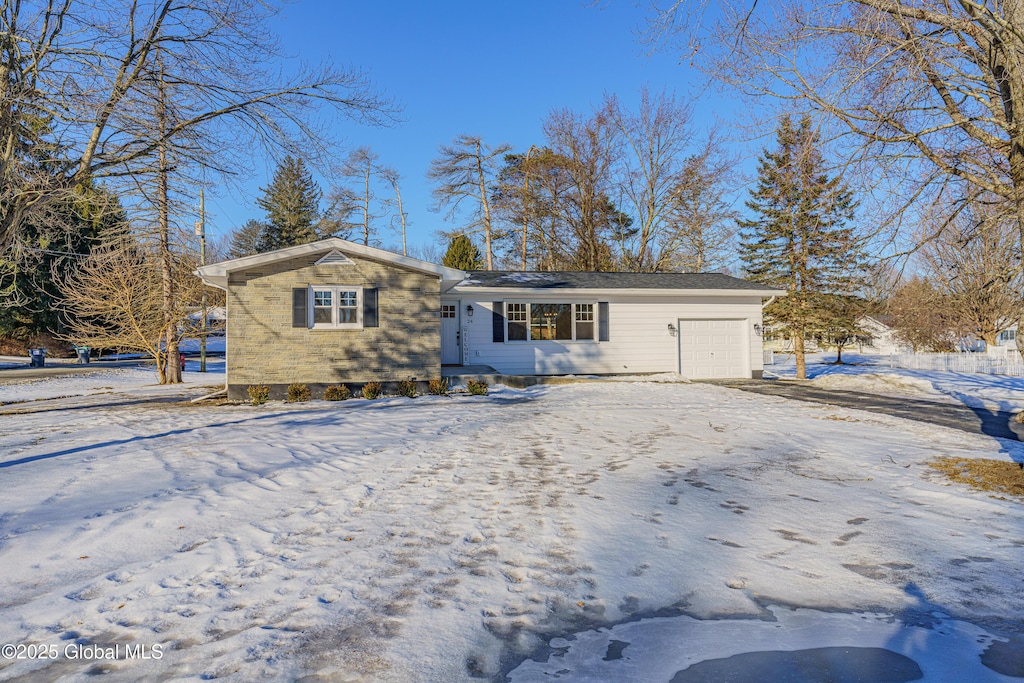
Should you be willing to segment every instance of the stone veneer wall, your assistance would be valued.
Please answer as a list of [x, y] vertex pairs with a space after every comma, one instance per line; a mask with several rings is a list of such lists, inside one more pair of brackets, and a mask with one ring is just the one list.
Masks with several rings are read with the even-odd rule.
[[[292, 382], [320, 385], [348, 382], [393, 381], [413, 377], [422, 380], [440, 376], [440, 281], [438, 277], [347, 254], [354, 264], [314, 264], [327, 251], [230, 274], [227, 295], [227, 376], [231, 398], [246, 398], [246, 386], [258, 383], [272, 385], [274, 395], [278, 395]], [[312, 285], [378, 287], [378, 328], [318, 330], [292, 327], [292, 288]]]

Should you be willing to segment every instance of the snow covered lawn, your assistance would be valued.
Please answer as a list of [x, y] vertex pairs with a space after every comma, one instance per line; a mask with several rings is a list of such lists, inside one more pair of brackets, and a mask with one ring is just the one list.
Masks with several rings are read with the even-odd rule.
[[[594, 383], [493, 391], [490, 396], [221, 407], [157, 403], [107, 407], [86, 404], [0, 418], [0, 642], [59, 649], [57, 660], [0, 660], [0, 680], [33, 674], [40, 679], [137, 680], [146, 678], [256, 680], [458, 681], [512, 671], [516, 680], [580, 679], [665, 681], [689, 663], [754, 650], [884, 644], [920, 663], [927, 680], [1006, 680], [977, 659], [986, 647], [1024, 630], [1024, 507], [949, 484], [925, 465], [935, 455], [1024, 459], [1022, 445], [875, 414], [773, 398], [702, 384]], [[119, 660], [92, 660], [86, 645], [119, 646]], [[840, 617], [867, 626], [845, 630]]]

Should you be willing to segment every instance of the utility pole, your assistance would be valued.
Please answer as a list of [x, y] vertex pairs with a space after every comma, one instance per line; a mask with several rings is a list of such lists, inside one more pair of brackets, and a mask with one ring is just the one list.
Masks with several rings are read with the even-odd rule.
[[[207, 305], [207, 298], [205, 285], [203, 285], [201, 297], [202, 319], [200, 345], [200, 372], [206, 373], [206, 350], [208, 326]], [[200, 220], [195, 223], [195, 233], [200, 238], [201, 262], [201, 267], [206, 265], [205, 208], [204, 193], [204, 189], [200, 187], [200, 206], [199, 208]]]

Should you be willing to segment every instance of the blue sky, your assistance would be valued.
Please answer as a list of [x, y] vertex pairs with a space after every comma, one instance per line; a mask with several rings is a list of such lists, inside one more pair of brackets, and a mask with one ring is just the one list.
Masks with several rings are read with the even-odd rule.
[[[430, 186], [425, 175], [438, 146], [461, 134], [481, 135], [487, 144], [509, 143], [521, 150], [541, 140], [541, 123], [552, 109], [567, 107], [584, 113], [600, 103], [605, 93], [616, 93], [626, 106], [635, 103], [639, 89], [646, 84], [653, 92], [668, 88], [681, 97], [699, 98], [694, 122], [701, 128], [732, 119], [735, 104], [713, 92], [703, 92], [699, 75], [669, 51], [649, 55], [635, 36], [643, 21], [643, 10], [627, 0], [596, 7], [578, 0], [524, 0], [520, 2], [372, 2], [302, 0], [286, 6], [273, 27], [289, 53], [313, 63], [325, 59], [365, 69], [377, 86], [404, 106], [403, 121], [390, 128], [372, 128], [345, 122], [335, 133], [349, 147], [368, 145], [378, 154], [382, 163], [395, 167], [403, 175], [403, 192], [411, 224], [409, 244], [432, 243], [438, 229], [452, 229], [440, 213], [431, 212]], [[225, 234], [248, 219], [263, 216], [254, 199], [273, 173], [273, 160], [256, 160], [257, 175], [240, 191], [224, 192], [207, 200], [211, 233]], [[382, 234], [383, 243], [398, 244], [398, 237]], [[318, 177], [325, 193], [332, 181]]]

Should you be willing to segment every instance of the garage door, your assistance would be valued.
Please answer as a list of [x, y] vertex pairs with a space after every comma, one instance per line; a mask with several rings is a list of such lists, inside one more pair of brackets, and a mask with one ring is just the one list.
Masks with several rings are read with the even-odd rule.
[[679, 337], [679, 372], [690, 379], [718, 378], [750, 378], [747, 354], [747, 324], [745, 320], [716, 320], [680, 319], [678, 323]]

